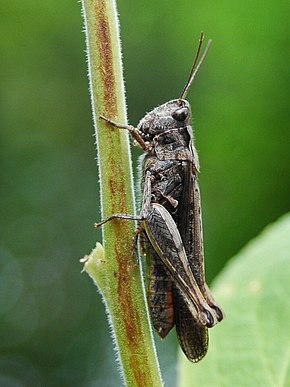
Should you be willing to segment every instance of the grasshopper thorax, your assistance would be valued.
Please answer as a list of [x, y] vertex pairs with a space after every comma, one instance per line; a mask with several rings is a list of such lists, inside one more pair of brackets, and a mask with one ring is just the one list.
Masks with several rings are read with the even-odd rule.
[[167, 102], [157, 107], [150, 112], [146, 114], [144, 118], [138, 123], [138, 128], [147, 140], [151, 140], [154, 136], [168, 130], [173, 129], [183, 128], [189, 125], [191, 121], [191, 110], [189, 102], [183, 99], [176, 99]]

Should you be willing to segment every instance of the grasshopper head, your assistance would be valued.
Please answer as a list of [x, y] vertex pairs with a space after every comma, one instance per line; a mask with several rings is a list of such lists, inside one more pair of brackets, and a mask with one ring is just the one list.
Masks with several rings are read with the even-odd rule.
[[138, 128], [148, 142], [153, 139], [155, 135], [157, 135], [167, 130], [174, 129], [183, 128], [191, 124], [191, 110], [188, 101], [184, 99], [199, 69], [205, 58], [211, 43], [210, 39], [199, 62], [198, 61], [199, 56], [204, 36], [203, 32], [201, 32], [199, 43], [190, 73], [179, 99], [172, 100], [154, 109], [143, 118], [138, 125]]
[[181, 99], [176, 99], [165, 103], [162, 105], [157, 107], [150, 112], [145, 115], [138, 125], [138, 129], [144, 134], [147, 139], [153, 138], [154, 136], [163, 132], [170, 129], [174, 129], [183, 128], [190, 124], [191, 120], [191, 109], [188, 101]]

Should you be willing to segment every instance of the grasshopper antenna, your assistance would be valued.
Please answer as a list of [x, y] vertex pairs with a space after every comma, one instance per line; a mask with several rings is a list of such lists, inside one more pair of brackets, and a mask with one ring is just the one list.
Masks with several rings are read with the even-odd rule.
[[197, 50], [191, 70], [188, 79], [186, 83], [179, 99], [180, 100], [185, 98], [192, 83], [196, 75], [206, 56], [212, 42], [212, 40], [209, 40], [202, 56], [199, 62], [198, 61], [199, 56], [203, 41], [204, 37], [204, 33], [202, 31], [201, 33]]

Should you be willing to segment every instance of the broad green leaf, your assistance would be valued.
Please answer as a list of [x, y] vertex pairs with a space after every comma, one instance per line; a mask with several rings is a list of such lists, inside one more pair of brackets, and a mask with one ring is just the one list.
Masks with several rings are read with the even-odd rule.
[[265, 387], [290, 386], [290, 371], [289, 367], [290, 359], [290, 213], [276, 223], [267, 227], [256, 239], [252, 241], [235, 257], [229, 263], [215, 282], [214, 295], [226, 313], [226, 319], [217, 326], [210, 330], [210, 343], [208, 355], [199, 364], [192, 364], [180, 354], [180, 366], [179, 385], [188, 387], [195, 386], [203, 387], [212, 386], [246, 386]]

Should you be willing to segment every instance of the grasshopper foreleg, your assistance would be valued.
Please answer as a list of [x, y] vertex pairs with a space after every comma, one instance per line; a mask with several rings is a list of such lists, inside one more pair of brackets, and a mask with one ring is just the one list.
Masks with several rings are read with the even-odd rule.
[[151, 152], [152, 148], [152, 147], [148, 145], [149, 144], [145, 142], [140, 133], [139, 129], [134, 127], [135, 126], [124, 124], [118, 123], [110, 119], [105, 117], [102, 115], [100, 115], [99, 118], [103, 120], [112, 126], [120, 129], [124, 129], [129, 131], [129, 132], [137, 143], [138, 143], [145, 152]]

